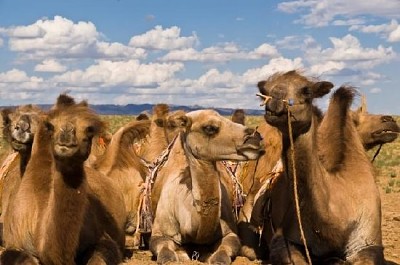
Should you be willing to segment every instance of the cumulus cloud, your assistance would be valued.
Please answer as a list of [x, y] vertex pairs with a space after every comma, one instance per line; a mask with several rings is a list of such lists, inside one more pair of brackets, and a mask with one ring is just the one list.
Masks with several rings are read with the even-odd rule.
[[41, 64], [39, 64], [34, 67], [34, 71], [41, 72], [63, 72], [67, 70], [67, 67], [63, 65], [57, 61], [52, 59], [46, 59], [48, 60], [44, 60]]
[[227, 62], [233, 60], [238, 60], [242, 59], [247, 60], [257, 60], [265, 58], [274, 58], [280, 56], [279, 52], [273, 45], [267, 44], [263, 44], [251, 51], [245, 51], [240, 48], [237, 44], [233, 43], [224, 43], [217, 46], [212, 46], [199, 51], [192, 48], [180, 50], [175, 50], [168, 53], [159, 60], [164, 61], [183, 61], [216, 62]]
[[197, 44], [198, 38], [195, 33], [192, 33], [192, 36], [186, 37], [180, 37], [181, 29], [175, 26], [168, 28], [164, 29], [159, 24], [155, 28], [143, 34], [132, 37], [129, 42], [129, 46], [141, 48], [153, 49], [158, 50], [165, 50], [186, 49], [192, 47]]
[[21, 60], [43, 60], [50, 57], [57, 58], [119, 58], [123, 57], [134, 58], [142, 58], [146, 56], [144, 49], [137, 49], [119, 44], [111, 43], [107, 43], [101, 40], [102, 34], [98, 32], [95, 26], [92, 22], [88, 22], [80, 21], [76, 23], [60, 16], [55, 16], [54, 19], [41, 19], [30, 25], [11, 27], [4, 30], [9, 39], [9, 46], [11, 51], [17, 52]]
[[360, 31], [364, 33], [374, 33], [380, 35], [390, 42], [399, 42], [400, 40], [400, 26], [397, 20], [393, 19], [390, 23], [386, 24], [374, 25], [363, 25], [353, 26], [348, 30], [355, 30]]
[[119, 61], [100, 60], [95, 64], [90, 66], [84, 70], [77, 70], [71, 71], [55, 76], [50, 80], [53, 82], [63, 84], [63, 86], [88, 87], [96, 86], [98, 89], [119, 86], [134, 86], [138, 87], [143, 86], [154, 86], [170, 78], [177, 72], [183, 70], [183, 65], [180, 63], [161, 63], [140, 64], [139, 60]]
[[384, 47], [380, 44], [376, 49], [372, 48], [364, 48], [356, 37], [349, 34], [341, 38], [331, 37], [330, 40], [333, 45], [332, 48], [323, 49], [319, 46], [315, 46], [307, 50], [305, 56], [306, 60], [312, 65], [324, 64], [327, 62], [341, 62], [346, 64], [346, 66], [358, 69], [370, 69], [380, 64], [388, 62], [395, 58], [396, 54], [391, 47]]
[[371, 94], [377, 94], [382, 92], [382, 89], [380, 88], [374, 87], [376, 88], [371, 88], [370, 91]]
[[370, 15], [387, 18], [400, 18], [400, 13], [397, 11], [400, 10], [400, 1], [396, 0], [371, 0], [367, 1], [361, 0], [355, 0], [351, 1], [343, 0], [323, 0], [319, 1], [311, 0], [297, 0], [293, 1], [288, 1], [278, 4], [278, 9], [287, 13], [301, 13], [301, 17], [297, 22], [309, 26], [320, 27], [329, 25], [336, 18], [350, 18], [359, 17], [365, 15]]

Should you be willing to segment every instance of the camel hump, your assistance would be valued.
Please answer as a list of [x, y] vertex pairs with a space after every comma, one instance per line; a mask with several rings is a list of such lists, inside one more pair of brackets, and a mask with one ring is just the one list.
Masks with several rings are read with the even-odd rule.
[[355, 88], [350, 86], [342, 86], [334, 92], [332, 100], [339, 103], [345, 108], [348, 109], [352, 103], [353, 100], [357, 92]]
[[153, 115], [156, 117], [161, 117], [167, 114], [169, 111], [170, 110], [168, 105], [163, 103], [162, 103], [155, 105], [153, 108]]

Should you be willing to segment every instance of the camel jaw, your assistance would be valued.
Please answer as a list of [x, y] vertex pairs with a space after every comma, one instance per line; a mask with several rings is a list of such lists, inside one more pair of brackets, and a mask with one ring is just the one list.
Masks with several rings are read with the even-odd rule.
[[238, 147], [237, 150], [238, 155], [243, 157], [243, 160], [254, 160], [258, 159], [258, 157], [265, 153], [265, 150], [263, 145], [250, 143], [248, 144], [244, 144]]

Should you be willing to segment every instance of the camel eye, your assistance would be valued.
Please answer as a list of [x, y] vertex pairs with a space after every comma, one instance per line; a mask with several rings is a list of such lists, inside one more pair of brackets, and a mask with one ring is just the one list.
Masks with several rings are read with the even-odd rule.
[[217, 126], [211, 125], [205, 125], [207, 126], [203, 126], [202, 128], [206, 135], [207, 134], [208, 136], [212, 136], [218, 133], [219, 132], [219, 128]]

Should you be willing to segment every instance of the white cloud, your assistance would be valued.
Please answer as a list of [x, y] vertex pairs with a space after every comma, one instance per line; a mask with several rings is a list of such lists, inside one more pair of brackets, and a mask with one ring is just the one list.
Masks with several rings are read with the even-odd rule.
[[383, 89], [379, 88], [374, 87], [376, 88], [371, 88], [370, 91], [371, 94], [377, 94], [382, 92], [382, 90]]
[[168, 53], [159, 60], [166, 61], [187, 61], [210, 62], [227, 62], [233, 60], [257, 60], [265, 58], [274, 58], [280, 56], [278, 50], [273, 46], [269, 44], [263, 44], [253, 50], [249, 52], [241, 49], [234, 43], [224, 43], [219, 45], [206, 48], [200, 51], [198, 51], [192, 48], [180, 50], [175, 50]]
[[1, 37], [0, 39], [0, 47], [2, 47], [4, 43], [3, 39]]
[[80, 21], [76, 23], [60, 16], [56, 16], [51, 20], [47, 19], [39, 20], [32, 24], [27, 26], [23, 26], [11, 27], [3, 30], [9, 38], [9, 46], [11, 51], [17, 52], [20, 60], [44, 60], [50, 57], [55, 58], [143, 58], [147, 55], [143, 49], [137, 49], [117, 43], [108, 43], [101, 41], [102, 34], [98, 32], [95, 26], [92, 22], [88, 22]]
[[154, 86], [165, 81], [172, 77], [177, 72], [183, 70], [183, 65], [180, 63], [160, 63], [140, 64], [138, 60], [120, 61], [115, 62], [106, 60], [101, 60], [84, 70], [78, 70], [72, 71], [53, 77], [51, 81], [61, 84], [64, 86], [87, 87], [95, 86], [99, 89], [104, 88], [111, 88], [115, 86]]
[[67, 67], [63, 65], [57, 61], [52, 59], [47, 59], [49, 60], [45, 60], [40, 64], [39, 64], [34, 67], [34, 71], [41, 72], [63, 72], [67, 70]]
[[390, 42], [399, 42], [400, 40], [400, 26], [397, 20], [393, 19], [390, 23], [386, 24], [374, 25], [359, 25], [350, 27], [349, 30], [353, 30], [352, 31], [356, 30], [365, 33], [374, 33], [380, 35], [385, 38]]
[[129, 45], [133, 47], [161, 50], [165, 50], [186, 49], [192, 47], [198, 43], [198, 38], [194, 32], [192, 36], [186, 37], [180, 37], [180, 28], [175, 26], [170, 28], [164, 29], [159, 25], [153, 29], [143, 34], [132, 37], [129, 42]]
[[373, 48], [364, 48], [356, 37], [349, 34], [341, 38], [331, 37], [330, 39], [333, 45], [332, 48], [323, 49], [319, 46], [314, 46], [306, 51], [305, 58], [312, 65], [316, 65], [323, 64], [330, 61], [333, 62], [341, 62], [346, 63], [346, 66], [355, 69], [370, 69], [380, 64], [388, 62], [395, 58], [396, 54], [391, 47], [386, 48], [380, 45], [375, 49]]
[[332, 22], [336, 17], [343, 18], [355, 17], [359, 16], [368, 15], [387, 18], [399, 18], [400, 16], [399, 9], [400, 11], [400, 1], [396, 0], [371, 0], [367, 1], [361, 0], [355, 0], [351, 1], [343, 0], [322, 0], [318, 1], [314, 0], [297, 0], [293, 1], [288, 1], [278, 4], [278, 9], [287, 13], [302, 13], [301, 17], [297, 22], [310, 26], [325, 26]]

